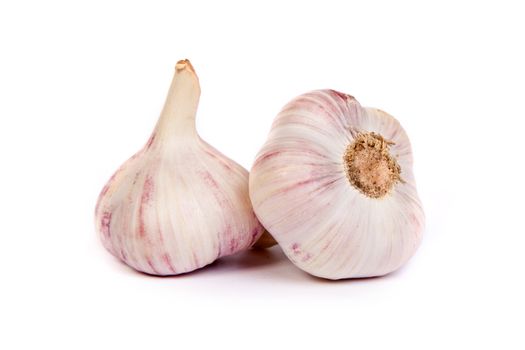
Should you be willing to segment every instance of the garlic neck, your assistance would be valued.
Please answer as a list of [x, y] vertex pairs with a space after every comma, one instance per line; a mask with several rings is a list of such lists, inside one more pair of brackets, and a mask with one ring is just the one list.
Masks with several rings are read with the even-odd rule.
[[355, 139], [347, 148], [343, 157], [347, 178], [352, 186], [365, 195], [371, 198], [381, 198], [387, 195], [398, 182], [403, 182], [400, 176], [401, 169], [395, 158], [390, 153], [389, 148], [393, 143], [384, 139], [380, 134], [371, 132], [369, 133], [359, 133]]
[[178, 141], [196, 138], [196, 131], [195, 120], [200, 94], [200, 87], [198, 78], [189, 60], [180, 60], [175, 67], [175, 72], [164, 106], [152, 136], [153, 143], [167, 145], [179, 142]]

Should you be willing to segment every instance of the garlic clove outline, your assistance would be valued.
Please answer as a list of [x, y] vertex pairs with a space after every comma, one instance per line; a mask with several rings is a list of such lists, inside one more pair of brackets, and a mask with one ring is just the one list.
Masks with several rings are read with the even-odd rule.
[[351, 96], [332, 90], [319, 90], [304, 94], [294, 99], [284, 107], [275, 119], [266, 141], [256, 158], [250, 173], [250, 196], [255, 212], [263, 225], [277, 241], [290, 260], [301, 269], [315, 276], [330, 279], [369, 277], [385, 275], [401, 267], [415, 252], [420, 243], [425, 221], [412, 170], [413, 157], [408, 137], [398, 121], [383, 111], [373, 108], [364, 108]]
[[175, 73], [162, 112], [151, 136], [143, 149], [122, 165], [103, 188], [95, 208], [95, 225], [104, 246], [110, 253], [134, 269], [153, 275], [175, 275], [195, 270], [211, 263], [217, 259], [247, 249], [253, 245], [264, 231], [253, 212], [248, 193], [248, 171], [215, 149], [200, 138], [195, 128], [195, 118], [200, 96], [199, 80], [189, 60], [181, 60], [176, 64]]

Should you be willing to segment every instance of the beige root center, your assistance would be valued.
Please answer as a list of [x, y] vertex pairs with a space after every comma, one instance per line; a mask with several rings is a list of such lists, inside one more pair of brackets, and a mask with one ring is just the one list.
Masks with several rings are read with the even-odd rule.
[[388, 194], [395, 184], [402, 181], [400, 175], [401, 169], [394, 157], [392, 157], [389, 151], [389, 147], [395, 143], [384, 139], [381, 135], [373, 132], [358, 134], [356, 138], [347, 148], [343, 157], [348, 180], [355, 188], [365, 195], [372, 198], [381, 198]]

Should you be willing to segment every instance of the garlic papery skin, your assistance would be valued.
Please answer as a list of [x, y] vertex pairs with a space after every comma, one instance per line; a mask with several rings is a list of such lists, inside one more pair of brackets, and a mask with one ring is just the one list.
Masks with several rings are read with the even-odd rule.
[[188, 59], [177, 62], [173, 80], [165, 104], [153, 133], [144, 148], [121, 166], [102, 190], [95, 211], [95, 225], [103, 244], [110, 253], [135, 269], [152, 275], [176, 275], [200, 268], [223, 256], [230, 255], [250, 247], [264, 231], [253, 212], [248, 193], [248, 171], [205, 142], [198, 136], [195, 125], [195, 117], [200, 95], [199, 81]]
[[386, 113], [375, 108], [364, 108], [351, 96], [331, 90], [318, 90], [299, 96], [286, 105], [275, 119], [266, 142], [258, 154], [250, 173], [250, 196], [255, 212], [263, 225], [277, 241], [290, 260], [301, 269], [315, 276], [330, 279], [356, 278], [385, 275], [399, 268], [413, 255], [420, 243], [424, 224], [424, 214], [416, 189], [412, 168], [412, 152], [408, 137], [398, 121]]

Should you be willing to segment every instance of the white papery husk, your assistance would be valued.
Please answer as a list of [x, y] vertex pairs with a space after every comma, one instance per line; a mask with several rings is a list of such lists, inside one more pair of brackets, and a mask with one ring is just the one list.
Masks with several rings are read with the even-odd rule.
[[[258, 154], [250, 173], [250, 197], [257, 216], [263, 225], [277, 241], [290, 260], [301, 269], [313, 275], [329, 279], [381, 276], [398, 269], [413, 255], [420, 243], [424, 224], [424, 215], [412, 171], [412, 154], [409, 139], [398, 121], [383, 111], [372, 108], [362, 108], [353, 97], [331, 90], [320, 90], [301, 95], [285, 106], [275, 119], [266, 142]], [[361, 192], [349, 182], [343, 158], [347, 147], [354, 141], [358, 133], [374, 132], [391, 142], [390, 153], [400, 166], [402, 181], [398, 181], [386, 196], [372, 199]]]
[[200, 94], [200, 87], [196, 74], [188, 60], [179, 61], [165, 105], [153, 134], [145, 147], [124, 164], [111, 178], [100, 194], [95, 213], [95, 224], [103, 244], [109, 252], [136, 270], [155, 275], [173, 275], [188, 272], [204, 266], [223, 256], [227, 256], [248, 248], [258, 239], [263, 230], [252, 209], [248, 194], [248, 171], [199, 138], [195, 128], [195, 117]]

